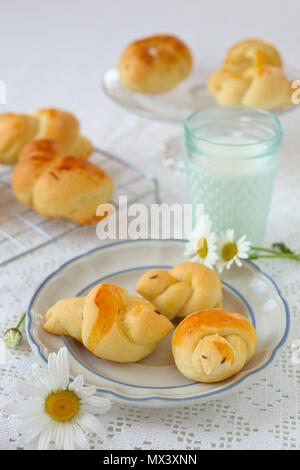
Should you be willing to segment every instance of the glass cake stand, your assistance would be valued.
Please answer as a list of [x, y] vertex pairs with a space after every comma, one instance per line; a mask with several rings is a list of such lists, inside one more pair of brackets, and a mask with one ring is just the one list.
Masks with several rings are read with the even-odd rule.
[[[194, 67], [189, 77], [170, 92], [156, 95], [150, 95], [133, 92], [128, 89], [121, 83], [117, 67], [113, 67], [106, 70], [102, 78], [102, 87], [106, 95], [113, 101], [130, 112], [142, 117], [174, 125], [177, 130], [178, 135], [167, 140], [163, 144], [161, 148], [162, 154], [162, 164], [177, 172], [181, 173], [184, 169], [184, 153], [183, 130], [183, 122], [189, 115], [198, 110], [217, 105], [216, 101], [206, 88], [207, 81], [211, 74], [217, 70], [223, 62], [225, 53], [224, 49], [214, 48], [206, 48], [205, 50], [198, 49], [197, 57], [194, 61]], [[292, 79], [300, 78], [300, 70], [295, 67], [289, 66], [285, 66], [286, 75]], [[289, 106], [291, 107], [279, 108], [272, 112], [279, 117], [296, 109], [300, 108], [300, 106]]]

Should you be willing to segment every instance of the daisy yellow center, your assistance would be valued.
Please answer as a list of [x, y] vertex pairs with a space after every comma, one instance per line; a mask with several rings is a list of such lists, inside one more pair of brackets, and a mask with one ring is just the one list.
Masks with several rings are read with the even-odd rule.
[[206, 257], [208, 253], [208, 249], [207, 242], [206, 238], [203, 238], [203, 237], [199, 239], [197, 243], [197, 253], [201, 259]]
[[222, 249], [222, 258], [226, 261], [230, 261], [238, 252], [237, 246], [235, 243], [229, 242], [225, 244]]
[[46, 410], [52, 419], [59, 421], [67, 421], [72, 419], [76, 415], [79, 410], [80, 405], [80, 401], [77, 395], [71, 390], [60, 390], [56, 392], [52, 392], [46, 397], [45, 404]]

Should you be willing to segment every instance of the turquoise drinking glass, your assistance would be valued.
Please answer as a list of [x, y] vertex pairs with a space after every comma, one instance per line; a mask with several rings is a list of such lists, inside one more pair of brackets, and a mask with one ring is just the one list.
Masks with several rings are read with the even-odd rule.
[[189, 116], [184, 123], [186, 156], [185, 163], [189, 198], [194, 210], [198, 204], [202, 204], [205, 212], [212, 219], [213, 230], [218, 233], [233, 227], [237, 238], [245, 234], [253, 245], [260, 245], [264, 237], [270, 205], [276, 169], [278, 152], [281, 144], [283, 131], [280, 120], [273, 114], [263, 110], [241, 106], [224, 106], [204, 109]]

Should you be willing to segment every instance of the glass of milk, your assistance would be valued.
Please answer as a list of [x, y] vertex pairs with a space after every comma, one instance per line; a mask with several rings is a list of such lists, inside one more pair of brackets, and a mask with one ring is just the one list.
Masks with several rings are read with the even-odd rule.
[[203, 204], [205, 212], [213, 222], [213, 231], [220, 232], [232, 227], [238, 237], [245, 234], [254, 246], [262, 243], [265, 232], [277, 163], [277, 156], [281, 144], [283, 129], [280, 121], [274, 114], [259, 109], [241, 106], [225, 106], [208, 108], [194, 113], [187, 118], [184, 125], [186, 154], [185, 166], [187, 177], [187, 184], [190, 201], [194, 207], [198, 204]]

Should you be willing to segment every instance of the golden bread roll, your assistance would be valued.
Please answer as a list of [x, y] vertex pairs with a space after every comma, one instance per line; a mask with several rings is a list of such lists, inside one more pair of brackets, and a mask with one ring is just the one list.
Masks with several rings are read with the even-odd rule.
[[136, 289], [138, 293], [148, 300], [164, 315], [171, 320], [176, 317], [185, 317], [193, 312], [209, 308], [218, 307], [222, 307], [222, 284], [217, 274], [209, 268], [197, 262], [184, 262], [175, 266], [168, 272], [161, 269], [154, 269], [147, 272], [139, 279]]
[[107, 202], [114, 189], [113, 181], [106, 173], [93, 163], [76, 157], [69, 156], [61, 158], [52, 165], [46, 169], [38, 179], [34, 188], [32, 201], [34, 209], [42, 215], [47, 217], [64, 218], [70, 219], [80, 224], [91, 224], [97, 219], [96, 212], [98, 206], [103, 203]]
[[16, 162], [24, 145], [32, 140], [39, 139], [48, 139], [56, 141], [61, 157], [70, 154], [78, 157], [85, 158], [92, 153], [92, 145], [90, 141], [84, 137], [80, 135], [80, 126], [78, 120], [71, 113], [57, 109], [51, 108], [46, 109], [40, 109], [28, 115], [24, 114], [14, 114], [10, 113], [0, 114], [0, 163], [11, 164]]
[[216, 382], [224, 380], [239, 372], [252, 357], [255, 351], [257, 343], [257, 339], [255, 329], [247, 319], [240, 314], [220, 309], [211, 309], [200, 312], [196, 312], [190, 315], [186, 318], [177, 326], [172, 339], [172, 350], [176, 366], [183, 375], [192, 380], [200, 382]]
[[265, 41], [256, 39], [242, 41], [231, 48], [226, 57], [223, 67], [211, 76], [207, 84], [208, 89], [220, 105], [240, 105], [257, 107], [269, 110], [292, 104], [291, 98], [292, 94], [291, 82], [286, 77], [283, 70], [280, 55], [275, 47]]
[[61, 157], [57, 142], [45, 139], [30, 142], [24, 147], [20, 155], [20, 160], [15, 167], [12, 176], [12, 188], [18, 200], [23, 203], [30, 206], [43, 216], [70, 219], [80, 224], [90, 224], [97, 220], [96, 211], [98, 205], [107, 202], [113, 191], [114, 187], [112, 179], [102, 170], [94, 164], [78, 157], [69, 156]]
[[167, 35], [155, 35], [134, 42], [128, 45], [123, 52], [119, 61], [118, 69], [121, 81], [125, 87], [135, 92], [155, 94], [169, 91], [188, 76], [192, 67], [192, 57], [189, 48], [179, 39], [173, 36]]
[[46, 314], [46, 321], [43, 326], [46, 331], [55, 334], [68, 334], [81, 341], [86, 348], [93, 354], [98, 357], [119, 362], [136, 362], [150, 354], [157, 346], [160, 341], [169, 334], [173, 327], [172, 323], [165, 317], [157, 312], [151, 304], [135, 296], [128, 295], [127, 291], [118, 285], [105, 283], [95, 286], [84, 299], [83, 304], [81, 299], [75, 304], [73, 299], [65, 299], [54, 305]]

